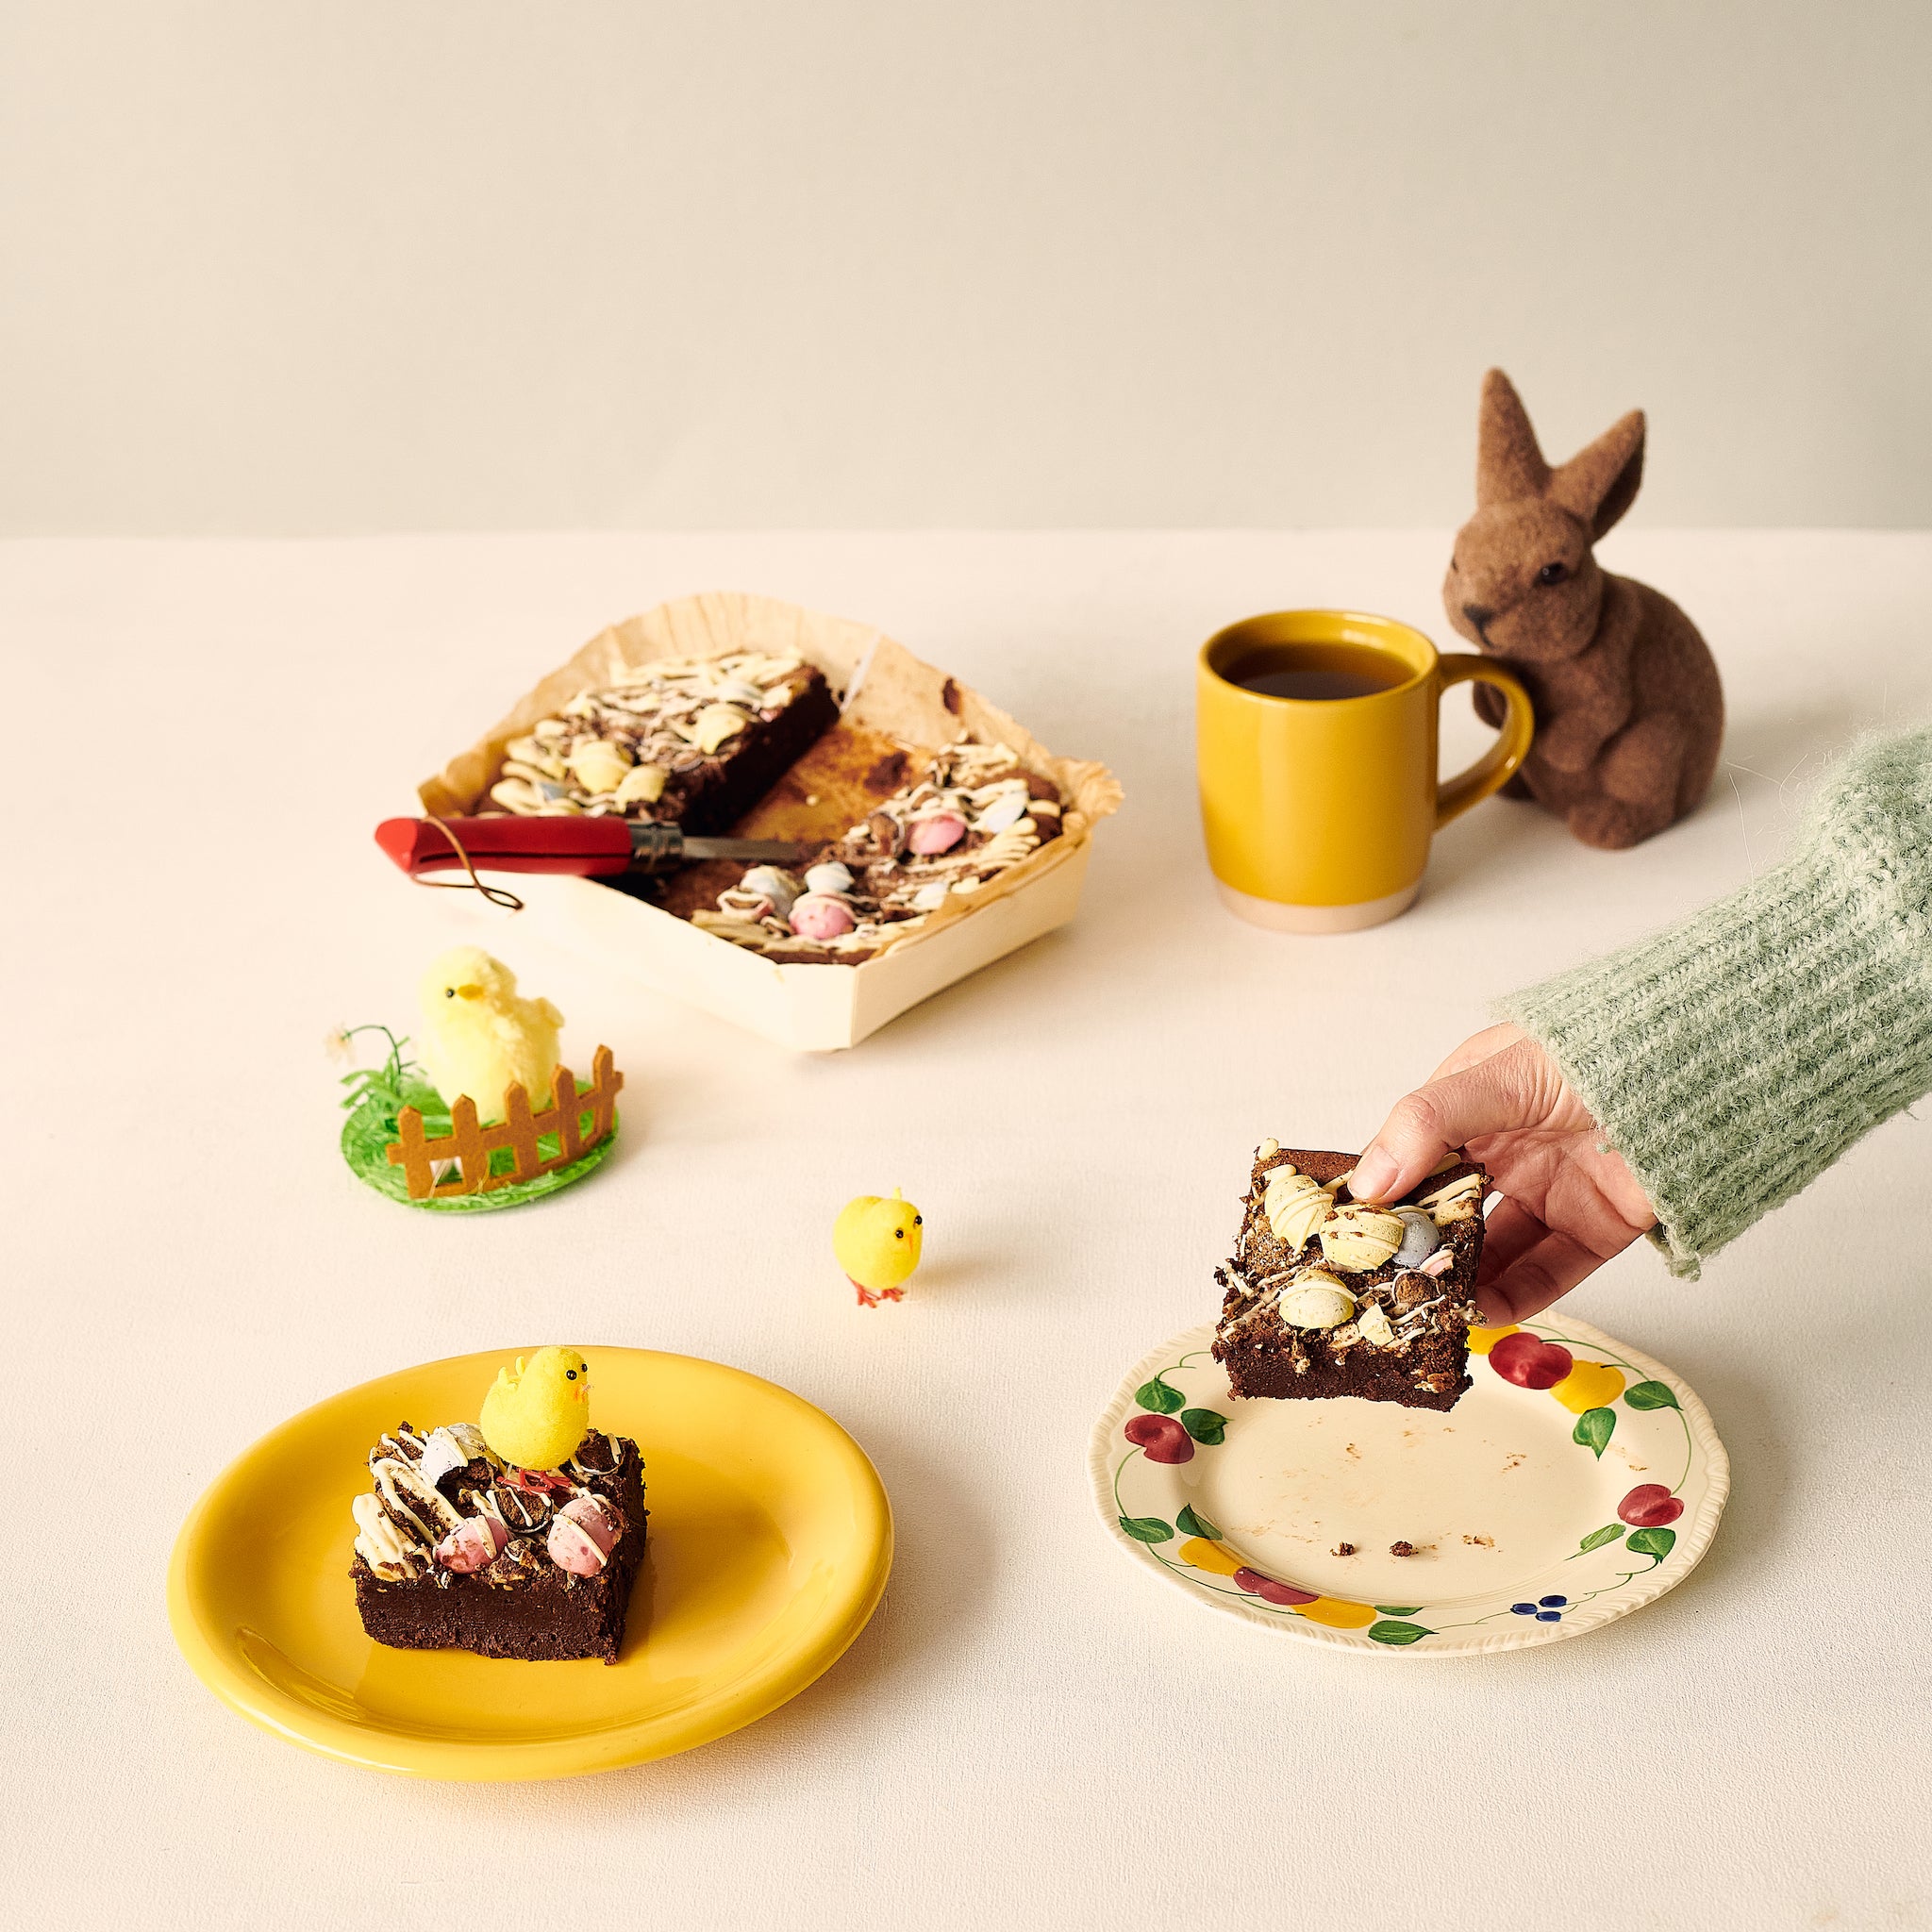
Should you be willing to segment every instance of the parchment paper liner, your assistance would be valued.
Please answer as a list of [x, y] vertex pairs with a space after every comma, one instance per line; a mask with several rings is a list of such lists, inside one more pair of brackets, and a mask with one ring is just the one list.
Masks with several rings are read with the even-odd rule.
[[472, 814], [500, 774], [507, 743], [585, 691], [613, 684], [629, 669], [663, 658], [714, 658], [743, 650], [795, 654], [820, 668], [841, 699], [844, 721], [931, 752], [965, 734], [983, 743], [1005, 742], [1024, 766], [1056, 783], [1063, 798], [1062, 833], [967, 895], [950, 894], [947, 906], [872, 955], [874, 960], [905, 949], [1024, 887], [1064, 861], [1123, 801], [1122, 788], [1104, 764], [1055, 756], [1007, 713], [872, 627], [754, 594], [720, 591], [674, 600], [605, 629], [541, 681], [477, 741], [417, 789], [425, 810], [445, 817]]

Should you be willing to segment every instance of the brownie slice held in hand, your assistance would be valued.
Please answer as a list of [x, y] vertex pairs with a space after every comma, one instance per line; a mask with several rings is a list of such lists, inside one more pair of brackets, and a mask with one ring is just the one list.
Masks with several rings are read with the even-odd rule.
[[1215, 1274], [1226, 1293], [1213, 1348], [1238, 1397], [1351, 1396], [1447, 1411], [1471, 1384], [1466, 1371], [1468, 1328], [1476, 1318], [1474, 1287], [1484, 1231], [1482, 1202], [1490, 1182], [1479, 1163], [1457, 1157], [1394, 1204], [1377, 1208], [1354, 1202], [1346, 1185], [1357, 1158], [1341, 1152], [1288, 1149], [1270, 1140], [1257, 1152], [1234, 1257]]

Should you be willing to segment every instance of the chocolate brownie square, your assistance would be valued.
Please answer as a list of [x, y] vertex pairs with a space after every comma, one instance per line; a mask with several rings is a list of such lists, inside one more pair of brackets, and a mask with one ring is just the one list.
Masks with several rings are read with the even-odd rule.
[[1349, 1395], [1447, 1411], [1468, 1387], [1467, 1342], [1484, 1230], [1481, 1205], [1490, 1181], [1480, 1164], [1463, 1158], [1448, 1161], [1405, 1197], [1382, 1209], [1355, 1203], [1345, 1183], [1357, 1158], [1341, 1152], [1282, 1148], [1271, 1140], [1257, 1152], [1234, 1257], [1215, 1274], [1225, 1294], [1213, 1349], [1237, 1396], [1286, 1398]]
[[[477, 1431], [463, 1425], [425, 1435], [404, 1423], [378, 1442], [369, 1457], [374, 1490], [356, 1497], [357, 1540], [350, 1573], [363, 1626], [372, 1640], [393, 1648], [459, 1648], [492, 1657], [527, 1660], [619, 1659], [632, 1588], [645, 1552], [646, 1522], [641, 1457], [635, 1441], [591, 1431], [564, 1469], [544, 1476], [508, 1469], [483, 1447]], [[584, 1519], [610, 1544], [608, 1550], [579, 1529]]]

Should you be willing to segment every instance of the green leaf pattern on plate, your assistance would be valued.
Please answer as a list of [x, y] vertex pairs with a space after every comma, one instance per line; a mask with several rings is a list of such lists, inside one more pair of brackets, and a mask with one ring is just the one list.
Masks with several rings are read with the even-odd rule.
[[1136, 1391], [1136, 1401], [1142, 1409], [1172, 1415], [1182, 1408], [1185, 1398], [1166, 1382], [1160, 1374], [1157, 1374]]
[[1617, 1417], [1611, 1408], [1599, 1407], [1585, 1410], [1579, 1415], [1573, 1432], [1572, 1441], [1591, 1448], [1596, 1457], [1600, 1459], [1614, 1431]]
[[1665, 1383], [1656, 1380], [1645, 1380], [1635, 1384], [1624, 1392], [1624, 1400], [1630, 1407], [1640, 1410], [1653, 1410], [1662, 1408], [1679, 1408], [1680, 1405], [1674, 1392]]
[[1407, 1645], [1434, 1633], [1428, 1628], [1411, 1623], [1386, 1619], [1372, 1625], [1367, 1634], [1374, 1641], [1392, 1645]]
[[[1179, 1508], [1173, 1527], [1162, 1517], [1119, 1514], [1120, 1528], [1126, 1536], [1148, 1547], [1158, 1562], [1220, 1595], [1241, 1594], [1255, 1608], [1299, 1616], [1308, 1606], [1259, 1597], [1253, 1587], [1258, 1574], [1244, 1567], [1233, 1573], [1209, 1565], [1177, 1561], [1154, 1547], [1180, 1537], [1217, 1546], [1217, 1554], [1229, 1564], [1240, 1558], [1227, 1553], [1222, 1530], [1190, 1504]], [[1210, 1448], [1224, 1444], [1229, 1418], [1216, 1410], [1191, 1406], [1166, 1376], [1185, 1372], [1187, 1363], [1171, 1363], [1135, 1390], [1135, 1400], [1141, 1410], [1177, 1417], [1192, 1441]], [[1362, 1633], [1373, 1642], [1403, 1648], [1438, 1634], [1437, 1629], [1408, 1620], [1422, 1613], [1424, 1606], [1356, 1605], [1342, 1599], [1315, 1596], [1309, 1602], [1375, 1619]], [[1616, 1431], [1615, 1408], [1604, 1405], [1580, 1413], [1571, 1438], [1600, 1459]], [[1675, 1546], [1677, 1532], [1665, 1526], [1630, 1529], [1625, 1549], [1657, 1567]], [[1624, 1403], [1636, 1411], [1682, 1408], [1674, 1390], [1659, 1380], [1641, 1380], [1624, 1391]], [[1616, 1543], [1625, 1533], [1625, 1524], [1612, 1522], [1582, 1538], [1571, 1560]], [[1626, 1573], [1578, 1598], [1546, 1595], [1541, 1602], [1571, 1608], [1629, 1581], [1640, 1571]], [[1361, 1629], [1357, 1619], [1318, 1615], [1310, 1620], [1342, 1629]], [[1474, 1620], [1479, 1624], [1510, 1611], [1499, 1610]], [[1291, 1586], [1284, 1593], [1303, 1594]]]

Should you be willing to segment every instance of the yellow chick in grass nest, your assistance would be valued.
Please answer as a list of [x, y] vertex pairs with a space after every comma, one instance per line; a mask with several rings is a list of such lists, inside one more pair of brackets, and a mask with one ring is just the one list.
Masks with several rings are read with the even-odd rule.
[[891, 1197], [858, 1196], [840, 1211], [833, 1232], [833, 1254], [857, 1291], [858, 1305], [869, 1307], [904, 1298], [904, 1286], [920, 1264], [923, 1217], [897, 1189]]
[[481, 1123], [504, 1119], [507, 1088], [521, 1083], [537, 1111], [548, 1105], [558, 1059], [558, 1038], [564, 1017], [548, 1000], [519, 997], [515, 973], [477, 946], [461, 946], [444, 954], [430, 967], [418, 991], [425, 1022], [419, 1045], [425, 1070], [447, 1105], [465, 1093], [475, 1103]]
[[514, 1372], [505, 1367], [486, 1394], [479, 1414], [479, 1428], [490, 1450], [514, 1468], [541, 1472], [558, 1469], [575, 1454], [590, 1426], [588, 1368], [584, 1357], [575, 1349], [552, 1345], [538, 1349], [527, 1364], [519, 1357]]

